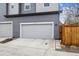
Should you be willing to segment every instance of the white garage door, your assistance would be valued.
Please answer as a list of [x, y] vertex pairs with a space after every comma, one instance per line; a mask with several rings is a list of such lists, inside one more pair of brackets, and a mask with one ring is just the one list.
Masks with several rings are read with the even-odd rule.
[[0, 22], [0, 37], [12, 37], [12, 22]]
[[21, 23], [20, 26], [20, 37], [23, 38], [34, 38], [39, 39], [40, 38], [45, 39], [54, 38], [54, 23], [52, 22], [43, 22], [37, 23], [38, 22], [34, 23]]

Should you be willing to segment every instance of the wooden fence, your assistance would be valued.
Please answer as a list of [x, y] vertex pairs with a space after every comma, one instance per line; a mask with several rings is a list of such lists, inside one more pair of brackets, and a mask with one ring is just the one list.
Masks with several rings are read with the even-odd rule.
[[61, 45], [70, 46], [79, 46], [79, 26], [77, 25], [64, 25], [60, 26], [60, 33]]

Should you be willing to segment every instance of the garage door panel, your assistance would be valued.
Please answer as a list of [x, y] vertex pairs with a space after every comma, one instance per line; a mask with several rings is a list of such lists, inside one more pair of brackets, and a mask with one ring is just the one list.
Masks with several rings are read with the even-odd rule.
[[[40, 26], [42, 25], [35, 25], [37, 26], [33, 25], [31, 26], [29, 26], [25, 27], [27, 26], [23, 27], [23, 34], [24, 32], [23, 37], [31, 38], [29, 37], [33, 37], [36, 38], [34, 37], [41, 38], [39, 37], [45, 38], [46, 36], [46, 38], [51, 36], [50, 32], [51, 34], [50, 28], [51, 30], [51, 26], [48, 28], [47, 24], [46, 26], [44, 25]], [[43, 34], [41, 34], [39, 33], [43, 33]], [[46, 34], [44, 34], [44, 33], [48, 33]], [[47, 29], [46, 30], [46, 28], [47, 28]], [[24, 30], [25, 29], [27, 30]], [[44, 31], [43, 32], [43, 30], [44, 30]], [[28, 32], [28, 33], [27, 34], [27, 32]], [[27, 36], [26, 37], [26, 35], [27, 35]]]
[[53, 30], [52, 29], [52, 24], [28, 24], [30, 25], [26, 24], [22, 24], [21, 27], [21, 38], [45, 38], [43, 39], [47, 38], [47, 39], [52, 37], [52, 31], [53, 32], [53, 34], [55, 33], [53, 31], [55, 31]]
[[12, 23], [8, 23], [4, 22], [5, 23], [0, 23], [0, 37], [12, 37]]

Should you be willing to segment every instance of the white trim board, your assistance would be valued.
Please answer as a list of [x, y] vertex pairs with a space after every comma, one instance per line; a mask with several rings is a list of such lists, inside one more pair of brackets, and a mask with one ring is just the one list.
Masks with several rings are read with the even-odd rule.
[[[13, 37], [13, 22], [11, 21], [2, 21], [4, 22], [0, 22], [0, 37], [11, 37], [9, 38]], [[4, 33], [4, 31], [5, 31], [5, 32]]]
[[[51, 39], [54, 38], [54, 22], [32, 22], [32, 23], [20, 23], [20, 38], [25, 38], [23, 37], [23, 32], [22, 32], [23, 30], [22, 30], [22, 27], [23, 25], [26, 25], [26, 26], [28, 25], [31, 26], [31, 25], [38, 25], [39, 28], [39, 25], [50, 25], [51, 30], [50, 31], [51, 31], [51, 37], [50, 38], [47, 38], [47, 39]], [[40, 39], [41, 37], [40, 38], [35, 38], [35, 39]], [[30, 37], [31, 40], [33, 37]], [[29, 35], [29, 33], [26, 34]], [[27, 29], [25, 29], [26, 31]], [[32, 30], [32, 27], [31, 30]], [[28, 29], [29, 30], [29, 29]], [[42, 33], [41, 34], [42, 34]], [[28, 37], [27, 37], [28, 38]], [[45, 38], [46, 39], [46, 38]]]

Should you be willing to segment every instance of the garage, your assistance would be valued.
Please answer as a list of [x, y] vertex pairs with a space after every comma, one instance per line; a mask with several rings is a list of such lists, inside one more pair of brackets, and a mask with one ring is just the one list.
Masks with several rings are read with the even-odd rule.
[[6, 22], [0, 22], [0, 38], [3, 37], [1, 38], [6, 37], [13, 37], [12, 30], [12, 22], [10, 21]]
[[54, 22], [35, 22], [31, 23], [20, 23], [20, 38], [25, 38], [34, 39], [32, 38], [37, 39], [50, 39], [54, 38]]

